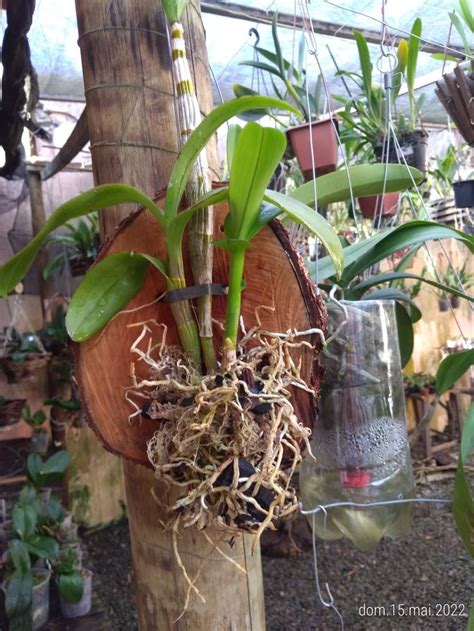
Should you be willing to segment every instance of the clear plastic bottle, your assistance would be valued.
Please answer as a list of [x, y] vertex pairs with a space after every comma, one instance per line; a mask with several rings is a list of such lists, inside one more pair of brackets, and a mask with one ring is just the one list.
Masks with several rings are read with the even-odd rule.
[[[329, 343], [322, 359], [325, 369], [318, 416], [312, 441], [312, 449], [316, 462], [308, 455], [303, 462], [300, 477], [301, 492], [305, 509], [338, 502], [353, 502], [363, 504], [380, 501], [410, 498], [414, 496], [414, 481], [407, 435], [404, 397], [394, 305], [392, 301], [369, 301], [343, 302], [343, 308], [332, 302], [328, 305], [331, 332], [337, 331], [335, 339]], [[317, 512], [315, 520], [316, 533], [321, 539], [332, 540], [347, 536], [360, 550], [373, 550], [383, 536], [398, 538], [408, 534], [412, 517], [412, 506], [407, 503], [366, 508], [339, 507]]]

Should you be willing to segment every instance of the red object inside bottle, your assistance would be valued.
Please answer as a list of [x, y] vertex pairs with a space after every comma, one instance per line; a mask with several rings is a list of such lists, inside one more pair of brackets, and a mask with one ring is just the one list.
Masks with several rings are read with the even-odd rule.
[[369, 485], [370, 481], [370, 473], [366, 470], [361, 469], [357, 470], [345, 470], [340, 472], [340, 478], [342, 483], [344, 487], [349, 488], [360, 488]]

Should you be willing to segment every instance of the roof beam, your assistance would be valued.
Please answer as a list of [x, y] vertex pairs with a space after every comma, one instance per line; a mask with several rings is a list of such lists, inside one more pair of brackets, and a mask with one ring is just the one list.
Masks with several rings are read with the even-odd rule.
[[[204, 0], [200, 3], [202, 12], [230, 18], [239, 19], [265, 24], [271, 24], [275, 12], [247, 6], [232, 2], [224, 2], [217, 0]], [[312, 25], [315, 32], [324, 35], [346, 39], [354, 40], [353, 27], [345, 26], [331, 22], [312, 19]], [[287, 28], [304, 28], [303, 20], [301, 16], [278, 12], [277, 23], [281, 26]], [[359, 29], [369, 43], [380, 44], [380, 31], [369, 29]], [[444, 45], [424, 42], [422, 48], [423, 52], [444, 52]], [[391, 39], [397, 45], [401, 38], [392, 31], [386, 30], [386, 37]], [[463, 48], [450, 44], [450, 50], [457, 50], [460, 58], [465, 58]]]

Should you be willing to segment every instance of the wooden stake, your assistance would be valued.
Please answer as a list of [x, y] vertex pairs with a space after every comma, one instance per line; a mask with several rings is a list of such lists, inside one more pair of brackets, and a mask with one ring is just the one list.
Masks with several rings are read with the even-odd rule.
[[[76, 0], [77, 12], [94, 175], [96, 184], [119, 181], [134, 185], [150, 195], [165, 187], [177, 153], [178, 144], [169, 50], [164, 17], [158, 0], [113, 0], [105, 3]], [[241, 540], [236, 542], [231, 553], [236, 561], [247, 568], [247, 576], [211, 548], [204, 537], [186, 530], [178, 542], [182, 558], [192, 577], [203, 559], [209, 555], [209, 560], [202, 569], [200, 589], [206, 599], [206, 605], [192, 595], [187, 612], [177, 623], [188, 587], [174, 557], [171, 534], [162, 532], [159, 521], [166, 519], [166, 511], [158, 507], [151, 494], [154, 478], [149, 470], [126, 462], [125, 469], [128, 509], [137, 594], [139, 624], [142, 631], [176, 629], [232, 629], [261, 631], [264, 627], [263, 589], [259, 553], [252, 557], [248, 546]], [[194, 47], [189, 53], [198, 99], [204, 114], [212, 108], [205, 42], [198, 1], [193, 0], [183, 16], [183, 23]], [[104, 236], [110, 234], [118, 222], [134, 208], [122, 206], [107, 213], [102, 225]], [[209, 156], [211, 167], [217, 165], [211, 149]], [[167, 494], [160, 492], [160, 497], [166, 504]]]

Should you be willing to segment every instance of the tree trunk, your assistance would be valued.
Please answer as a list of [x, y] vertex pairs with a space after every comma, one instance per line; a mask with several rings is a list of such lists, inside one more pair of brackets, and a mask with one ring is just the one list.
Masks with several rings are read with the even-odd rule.
[[[134, 185], [150, 195], [164, 188], [177, 154], [178, 142], [173, 96], [171, 65], [164, 15], [158, 0], [109, 0], [102, 2], [76, 1], [94, 176], [97, 184], [118, 181]], [[162, 531], [159, 520], [166, 519], [163, 509], [159, 509], [151, 494], [154, 479], [151, 471], [126, 462], [125, 469], [128, 509], [137, 595], [139, 624], [142, 631], [174, 629], [227, 629], [260, 631], [264, 626], [263, 590], [259, 553], [251, 556], [244, 540], [237, 540], [230, 554], [248, 570], [246, 576], [205, 542], [202, 536], [188, 530], [181, 535], [179, 546], [183, 561], [193, 577], [204, 558], [208, 559], [201, 573], [199, 587], [206, 600], [206, 605], [192, 595], [187, 613], [177, 622], [187, 591], [187, 583], [175, 560], [170, 534]], [[182, 20], [193, 48], [188, 52], [194, 75], [197, 96], [204, 114], [211, 110], [212, 104], [204, 34], [197, 0], [192, 0]], [[102, 224], [104, 236], [110, 235], [118, 222], [134, 208], [131, 204], [108, 211]], [[210, 166], [216, 168], [215, 153], [211, 152]], [[110, 367], [104, 366], [104, 380]]]

